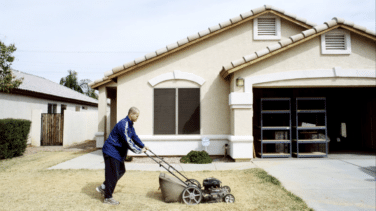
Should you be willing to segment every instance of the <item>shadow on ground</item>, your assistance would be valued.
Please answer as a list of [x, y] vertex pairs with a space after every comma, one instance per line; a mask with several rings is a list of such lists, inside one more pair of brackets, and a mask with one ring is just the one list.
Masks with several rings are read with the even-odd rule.
[[100, 184], [96, 183], [88, 183], [81, 189], [81, 193], [83, 193], [87, 195], [91, 198], [96, 199], [102, 202], [103, 200], [103, 196], [99, 193], [96, 191], [96, 187]]
[[370, 166], [368, 167], [360, 167], [360, 170], [369, 175], [375, 178], [376, 178], [376, 166]]
[[149, 191], [146, 196], [148, 197], [146, 198], [152, 199], [158, 201], [162, 201], [163, 203], [163, 200], [161, 190], [156, 190], [154, 191]]

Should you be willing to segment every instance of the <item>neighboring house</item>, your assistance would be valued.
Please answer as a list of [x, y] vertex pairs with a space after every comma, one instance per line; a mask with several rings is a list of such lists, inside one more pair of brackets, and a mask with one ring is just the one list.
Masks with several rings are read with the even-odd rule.
[[[207, 149], [210, 154], [224, 154], [224, 144], [229, 144], [229, 155], [236, 160], [248, 160], [259, 154], [263, 156], [292, 156], [294, 151], [302, 156], [325, 156], [327, 152], [346, 150], [367, 150], [376, 149], [375, 131], [376, 119], [376, 72], [375, 33], [351, 22], [336, 18], [320, 25], [316, 25], [304, 19], [274, 7], [266, 5], [245, 13], [164, 47], [104, 73], [105, 77], [90, 83], [91, 87], [99, 90], [99, 118], [98, 131], [103, 132], [105, 139], [116, 122], [127, 115], [128, 108], [135, 105], [142, 112], [135, 126], [141, 139], [159, 155], [184, 155], [193, 150], [204, 150], [200, 139], [209, 138], [210, 144]], [[111, 123], [109, 128], [105, 125], [106, 103], [107, 98], [111, 99]], [[265, 103], [261, 109], [261, 100]], [[307, 97], [315, 98], [308, 101]]]
[[[9, 118], [20, 119], [24, 119], [32, 121], [31, 129], [28, 141], [28, 143], [36, 146], [40, 146], [41, 138], [41, 118], [41, 114], [47, 113], [50, 114], [61, 114], [69, 112], [90, 112], [90, 115], [94, 115], [95, 125], [97, 122], [98, 100], [92, 98], [44, 78], [19, 71], [13, 70], [13, 74], [18, 78], [23, 78], [23, 82], [18, 88], [14, 89], [9, 93], [0, 92], [0, 119]], [[97, 132], [97, 128], [96, 126], [93, 132]]]

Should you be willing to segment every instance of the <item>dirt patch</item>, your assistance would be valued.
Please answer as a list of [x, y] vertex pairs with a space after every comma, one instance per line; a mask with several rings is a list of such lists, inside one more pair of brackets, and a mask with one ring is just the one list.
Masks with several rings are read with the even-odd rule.
[[25, 151], [23, 155], [26, 156], [34, 154], [40, 152], [91, 152], [97, 150], [96, 145], [96, 141], [94, 140], [88, 140], [83, 143], [77, 144], [72, 145], [68, 147], [58, 146], [39, 146], [41, 147], [28, 146]]

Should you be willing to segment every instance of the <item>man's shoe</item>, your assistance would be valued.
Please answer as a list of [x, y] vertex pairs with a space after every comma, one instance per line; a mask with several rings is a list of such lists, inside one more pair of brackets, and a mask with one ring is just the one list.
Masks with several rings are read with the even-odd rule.
[[120, 203], [112, 198], [105, 198], [103, 203], [112, 205], [116, 205], [120, 204]]
[[102, 194], [103, 197], [105, 194], [105, 190], [103, 189], [101, 185], [97, 187], [96, 186], [96, 191]]

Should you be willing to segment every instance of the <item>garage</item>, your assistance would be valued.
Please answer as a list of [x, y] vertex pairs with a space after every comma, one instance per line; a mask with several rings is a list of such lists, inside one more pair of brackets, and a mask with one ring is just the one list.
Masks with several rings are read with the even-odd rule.
[[[291, 122], [291, 136], [292, 140], [290, 149], [289, 143], [285, 143], [263, 144], [263, 153], [289, 154], [292, 149], [292, 155], [296, 155], [297, 149], [296, 137], [297, 131], [296, 114], [297, 116], [296, 107], [297, 99], [326, 99], [319, 102], [319, 107], [324, 107], [327, 112], [314, 115], [313, 119], [306, 121], [313, 125], [316, 121], [321, 126], [326, 126], [326, 132], [328, 140], [327, 149], [325, 143], [315, 143], [299, 144], [299, 152], [308, 153], [321, 152], [336, 153], [340, 152], [345, 153], [376, 152], [376, 112], [374, 108], [376, 108], [376, 87], [347, 87], [345, 88], [253, 88], [254, 99], [253, 103], [254, 107], [253, 126], [254, 136], [254, 140], [260, 140], [261, 138], [261, 131], [259, 126], [263, 120], [263, 124], [267, 124], [268, 117], [262, 114], [262, 108], [261, 103], [262, 99], [290, 99], [291, 112], [287, 114], [274, 115], [271, 121], [278, 122], [283, 126], [289, 126], [288, 117], [290, 114]], [[271, 101], [273, 109], [278, 108], [286, 109], [287, 105], [285, 101]], [[261, 154], [261, 145], [260, 141], [255, 141], [254, 143], [256, 154]], [[308, 106], [314, 106], [316, 102], [310, 101]], [[287, 131], [285, 139], [289, 139], [290, 131]], [[276, 137], [280, 132], [274, 132]], [[326, 124], [325, 121], [325, 113], [326, 115]], [[302, 124], [298, 121], [299, 126]], [[265, 131], [262, 136], [265, 136]]]

